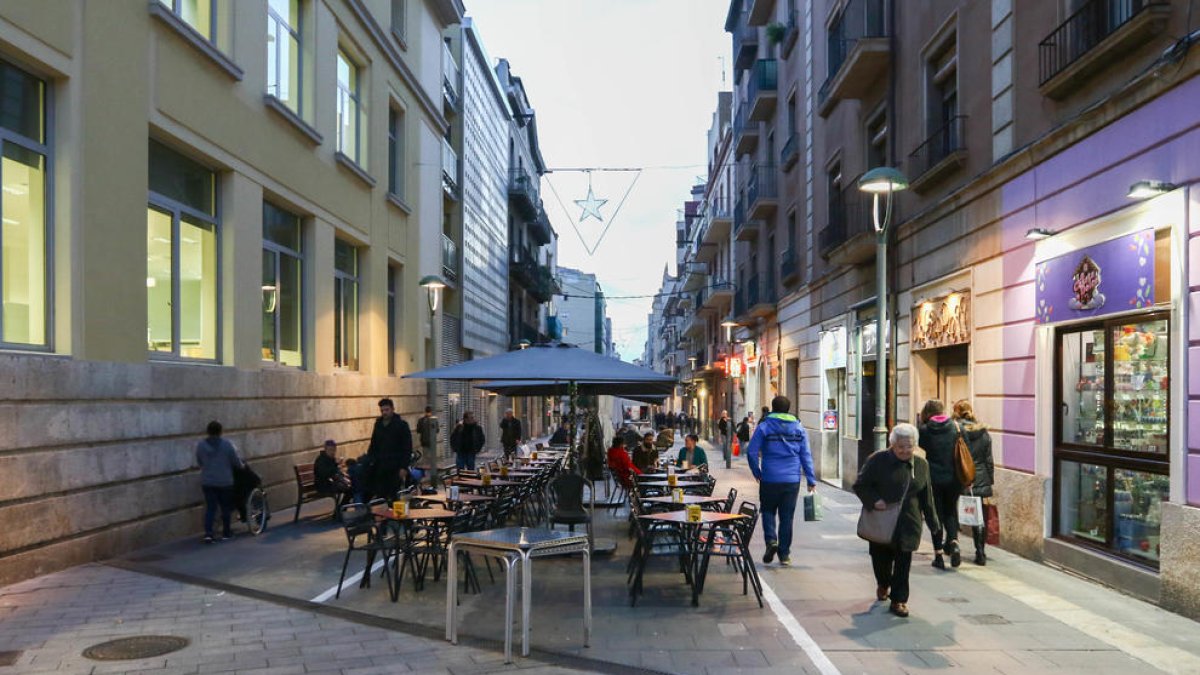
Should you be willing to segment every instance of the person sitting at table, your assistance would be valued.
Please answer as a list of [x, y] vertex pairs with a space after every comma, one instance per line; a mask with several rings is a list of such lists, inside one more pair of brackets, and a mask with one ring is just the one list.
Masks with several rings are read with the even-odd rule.
[[659, 450], [655, 446], [655, 434], [651, 432], [646, 432], [643, 437], [641, 445], [633, 452], [632, 460], [634, 465], [643, 473], [654, 469], [657, 465], [659, 457]]
[[676, 467], [682, 467], [686, 461], [689, 467], [707, 466], [707, 458], [704, 449], [698, 446], [699, 437], [695, 434], [689, 434], [684, 438], [685, 446], [680, 449], [678, 457], [675, 463]]
[[674, 445], [675, 434], [673, 429], [662, 427], [659, 431], [655, 443], [656, 447], [660, 449], [669, 449]]
[[569, 437], [568, 432], [565, 426], [560, 424], [549, 440], [549, 444], [554, 445], [565, 445], [569, 443]]
[[624, 439], [618, 435], [613, 438], [611, 447], [607, 450], [607, 462], [610, 470], [621, 485], [628, 489], [632, 488], [631, 475], [635, 473], [639, 475], [643, 473], [631, 460], [626, 448]]

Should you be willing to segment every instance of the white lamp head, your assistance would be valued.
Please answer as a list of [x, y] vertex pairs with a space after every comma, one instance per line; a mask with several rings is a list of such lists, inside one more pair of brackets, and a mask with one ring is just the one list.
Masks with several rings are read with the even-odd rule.
[[858, 181], [858, 190], [875, 194], [887, 194], [904, 190], [909, 186], [908, 179], [897, 169], [890, 167], [876, 167], [863, 174]]

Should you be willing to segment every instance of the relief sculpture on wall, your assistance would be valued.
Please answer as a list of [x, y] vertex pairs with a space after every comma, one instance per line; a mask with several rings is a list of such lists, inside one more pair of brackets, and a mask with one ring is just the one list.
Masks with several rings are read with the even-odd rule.
[[911, 337], [911, 350], [919, 350], [951, 346], [970, 342], [971, 334], [970, 307], [970, 293], [956, 292], [943, 297], [923, 302], [915, 307], [912, 313], [913, 321]]

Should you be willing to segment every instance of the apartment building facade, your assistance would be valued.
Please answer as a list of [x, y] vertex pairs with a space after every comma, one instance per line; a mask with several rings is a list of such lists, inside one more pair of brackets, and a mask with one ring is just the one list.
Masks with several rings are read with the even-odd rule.
[[442, 222], [439, 167], [444, 130], [441, 31], [462, 19], [462, 3], [438, 0], [313, 2], [232, 2], [192, 3], [128, 0], [117, 2], [9, 2], [0, 7], [2, 193], [3, 312], [0, 316], [4, 465], [17, 479], [0, 501], [6, 531], [0, 538], [0, 584], [199, 530], [201, 500], [191, 447], [209, 420], [218, 419], [266, 483], [274, 506], [295, 499], [292, 464], [311, 461], [326, 438], [335, 438], [350, 456], [364, 451], [379, 397], [391, 395], [403, 415], [415, 415], [426, 400], [423, 385], [396, 377], [428, 365], [432, 324], [421, 277], [440, 272], [440, 238], [423, 224]]
[[559, 266], [556, 270], [558, 291], [553, 300], [556, 313], [553, 322], [561, 327], [561, 341], [608, 356], [612, 355], [611, 335], [606, 331], [607, 305], [603, 290], [594, 274], [571, 268]]
[[[813, 440], [821, 477], [846, 487], [873, 446], [875, 377], [886, 378], [887, 423], [915, 420], [925, 399], [970, 400], [992, 433], [1004, 548], [1067, 567], [1193, 616], [1200, 614], [1195, 548], [1200, 517], [1200, 440], [1192, 425], [1197, 388], [1188, 366], [1197, 339], [1190, 314], [1194, 307], [1197, 155], [1196, 66], [1188, 56], [1194, 39], [1185, 3], [1102, 0], [1044, 3], [1004, 0], [907, 4], [877, 0], [794, 3], [781, 0], [731, 2], [729, 20], [747, 115], [762, 118], [757, 129], [735, 123], [735, 142], [752, 155], [768, 137], [797, 134], [796, 149], [779, 148], [777, 214], [795, 211], [794, 260], [803, 268], [791, 284], [777, 280], [773, 328], [749, 321], [753, 273], [766, 274], [753, 260], [772, 250], [760, 242], [736, 254], [747, 275], [734, 280], [745, 307], [740, 330], [758, 333], [780, 368], [768, 371], [762, 398], [777, 392], [791, 395]], [[871, 202], [856, 188], [859, 175], [881, 165], [904, 171], [909, 188], [897, 194], [889, 233], [886, 331], [878, 337], [874, 328], [876, 231]], [[765, 179], [749, 163], [737, 165], [748, 215]], [[769, 102], [770, 56], [778, 59], [774, 109]], [[759, 147], [739, 139], [757, 132]], [[880, 348], [887, 365], [875, 368]], [[783, 255], [780, 276], [793, 256]]]

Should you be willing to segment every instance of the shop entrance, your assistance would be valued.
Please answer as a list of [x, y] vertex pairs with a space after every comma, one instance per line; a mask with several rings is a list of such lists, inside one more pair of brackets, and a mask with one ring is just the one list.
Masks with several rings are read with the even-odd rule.
[[944, 402], [948, 408], [957, 401], [970, 398], [968, 371], [968, 345], [957, 345], [936, 350], [937, 366], [938, 398]]
[[825, 381], [826, 401], [821, 417], [821, 433], [822, 437], [820, 471], [820, 477], [825, 480], [835, 481], [841, 478], [841, 446], [840, 441], [846, 406], [846, 368], [825, 370]]
[[858, 467], [864, 466], [867, 458], [874, 452], [875, 440], [873, 430], [876, 419], [875, 403], [876, 399], [876, 361], [863, 361], [862, 366], [861, 389], [859, 413], [860, 429], [858, 444]]

